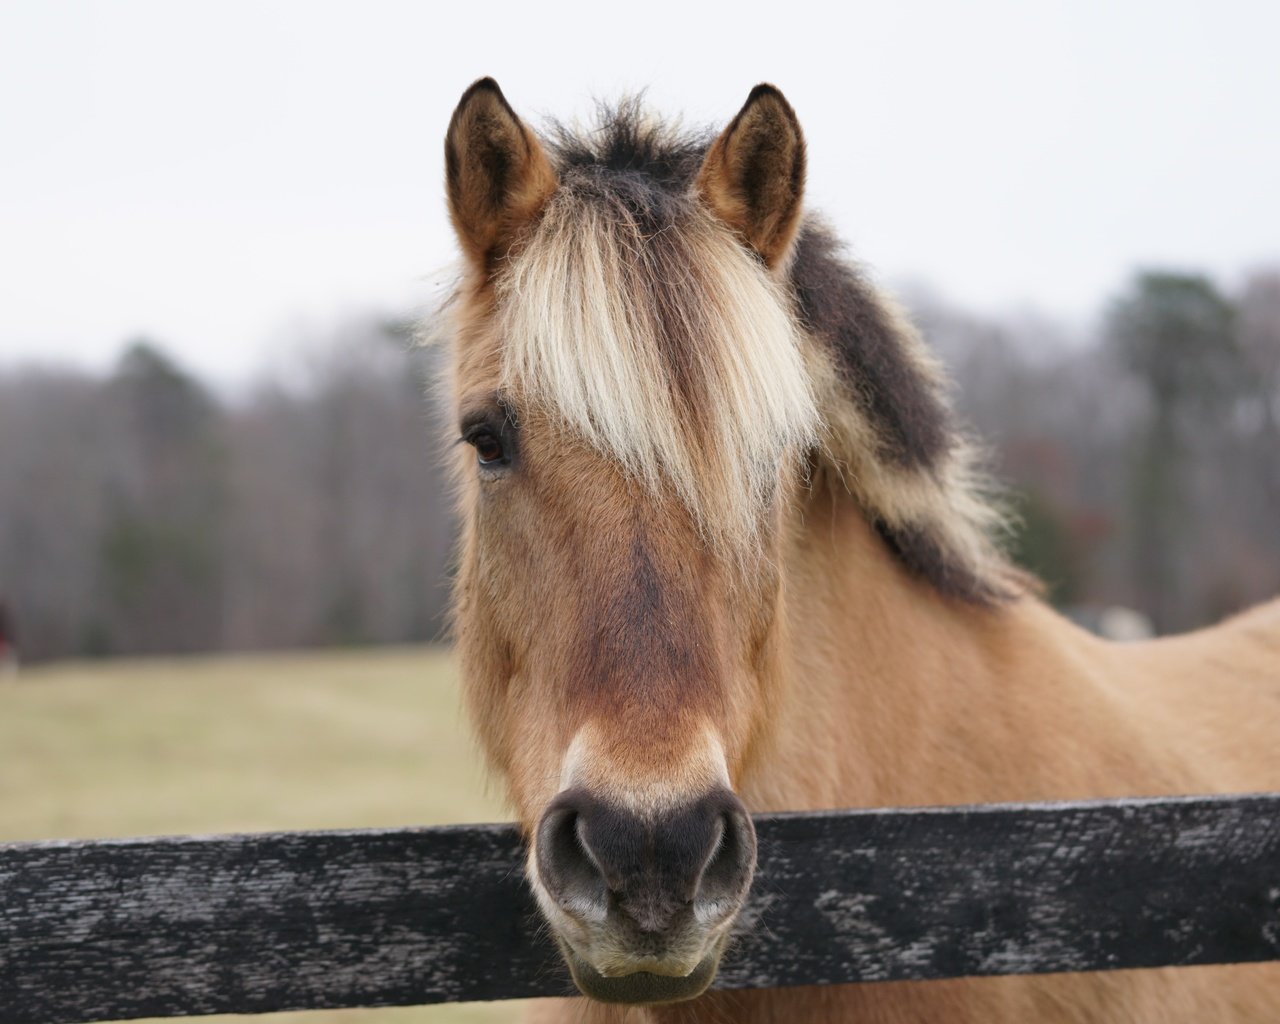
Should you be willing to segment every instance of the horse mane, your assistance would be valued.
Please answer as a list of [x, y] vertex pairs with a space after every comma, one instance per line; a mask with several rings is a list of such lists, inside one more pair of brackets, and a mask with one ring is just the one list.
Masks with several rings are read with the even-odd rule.
[[946, 371], [909, 319], [846, 255], [842, 242], [816, 217], [808, 217], [798, 237], [790, 277], [798, 315], [805, 328], [824, 349], [829, 360], [814, 369], [815, 386], [827, 394], [819, 399], [824, 418], [824, 466], [857, 498], [884, 542], [908, 569], [946, 594], [979, 604], [995, 604], [1039, 587], [1035, 580], [1009, 563], [997, 543], [1011, 522], [998, 485], [986, 473], [981, 452], [958, 423], [948, 397]]
[[594, 134], [577, 136], [561, 128], [549, 146], [560, 184], [495, 280], [503, 353], [503, 387], [618, 459], [631, 475], [660, 495], [670, 489], [691, 511], [707, 539], [729, 553], [750, 552], [775, 487], [779, 459], [817, 443], [819, 418], [802, 353], [803, 340], [784, 287], [762, 273], [756, 260], [688, 189], [702, 146], [658, 123], [641, 120], [636, 106], [623, 106]]
[[545, 407], [651, 487], [669, 486], [692, 509], [709, 538], [739, 546], [750, 539], [771, 491], [777, 459], [790, 450], [808, 451], [814, 485], [828, 479], [855, 497], [888, 548], [911, 572], [951, 596], [986, 605], [1015, 595], [1024, 585], [993, 542], [1005, 521], [972, 447], [955, 423], [939, 365], [914, 328], [846, 257], [834, 235], [814, 217], [805, 218], [786, 273], [772, 276], [694, 196], [694, 180], [713, 135], [655, 119], [636, 98], [598, 107], [596, 125], [583, 131], [553, 121], [543, 137], [561, 184], [496, 278], [504, 348], [504, 382]]

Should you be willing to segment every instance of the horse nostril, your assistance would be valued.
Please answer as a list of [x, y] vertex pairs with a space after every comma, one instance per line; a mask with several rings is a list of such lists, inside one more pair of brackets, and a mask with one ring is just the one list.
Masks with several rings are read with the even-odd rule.
[[583, 921], [602, 922], [617, 912], [643, 933], [661, 933], [670, 929], [681, 915], [690, 915], [708, 927], [725, 920], [738, 910], [750, 884], [755, 864], [756, 840], [750, 818], [740, 800], [728, 790], [718, 790], [673, 812], [647, 817], [612, 805], [579, 788], [561, 792], [542, 815], [536, 832], [535, 865], [545, 893], [566, 913]]
[[549, 894], [566, 910], [580, 917], [595, 918], [603, 916], [607, 908], [607, 884], [604, 873], [594, 859], [582, 834], [581, 813], [568, 801], [558, 801], [545, 812], [537, 830], [536, 857], [538, 875]]
[[756, 839], [753, 824], [744, 807], [734, 797], [734, 804], [722, 813], [719, 820], [719, 840], [712, 850], [698, 880], [695, 901], [695, 911], [701, 918], [721, 918], [738, 909], [751, 883], [756, 859]]

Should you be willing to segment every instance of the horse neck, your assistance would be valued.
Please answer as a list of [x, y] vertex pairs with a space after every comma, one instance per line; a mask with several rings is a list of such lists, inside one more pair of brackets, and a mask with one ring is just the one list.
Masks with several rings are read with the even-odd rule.
[[771, 734], [741, 785], [752, 807], [762, 810], [918, 805], [1114, 795], [1151, 787], [1147, 761], [1135, 753], [1145, 742], [1120, 694], [1108, 683], [1113, 668], [1109, 649], [1029, 596], [995, 607], [981, 607], [944, 596], [909, 574], [895, 559], [851, 500], [814, 500], [790, 536], [785, 558], [784, 635]]

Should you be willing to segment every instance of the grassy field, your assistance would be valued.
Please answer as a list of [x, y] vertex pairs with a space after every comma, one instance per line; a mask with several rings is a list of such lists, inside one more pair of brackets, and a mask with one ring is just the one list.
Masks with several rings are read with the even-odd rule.
[[[460, 710], [452, 665], [446, 653], [426, 648], [373, 651], [65, 664], [26, 670], [14, 680], [0, 678], [0, 841], [213, 832], [389, 826], [502, 820], [508, 816], [486, 785]], [[518, 1006], [505, 1004], [286, 1014], [249, 1018], [203, 1018], [210, 1021], [259, 1020], [273, 1024], [484, 1024], [518, 1018]]]

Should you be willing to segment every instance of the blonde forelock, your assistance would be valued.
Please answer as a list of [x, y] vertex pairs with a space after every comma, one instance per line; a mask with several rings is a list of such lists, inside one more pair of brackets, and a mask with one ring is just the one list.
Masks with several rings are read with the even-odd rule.
[[657, 492], [669, 488], [691, 511], [708, 538], [739, 547], [754, 540], [784, 456], [816, 441], [819, 419], [801, 351], [802, 340], [785, 291], [762, 265], [690, 197], [671, 196], [660, 217], [630, 208], [622, 197], [571, 179], [550, 201], [535, 229], [497, 279], [498, 315], [503, 347], [502, 389], [550, 414], [585, 441], [616, 459], [630, 475]]

